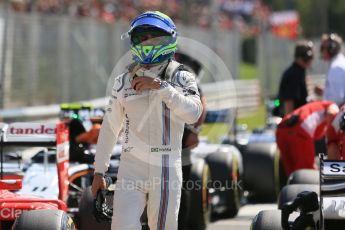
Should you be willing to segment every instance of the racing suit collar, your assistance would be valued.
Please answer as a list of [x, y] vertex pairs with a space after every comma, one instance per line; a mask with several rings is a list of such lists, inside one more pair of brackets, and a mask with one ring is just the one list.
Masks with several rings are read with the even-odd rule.
[[167, 67], [168, 63], [169, 62], [164, 62], [164, 63], [157, 65], [155, 65], [149, 68], [144, 67], [144, 66], [139, 68], [136, 73], [136, 75], [140, 77], [144, 76], [154, 78], [159, 77], [160, 75], [164, 70]]

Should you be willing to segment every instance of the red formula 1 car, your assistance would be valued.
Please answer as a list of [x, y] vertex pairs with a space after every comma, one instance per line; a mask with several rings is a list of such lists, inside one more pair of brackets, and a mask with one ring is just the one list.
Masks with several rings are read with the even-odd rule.
[[[64, 124], [38, 123], [16, 123], [10, 124], [0, 123], [0, 155], [1, 159], [0, 164], [0, 230], [5, 230], [10, 229], [19, 230], [24, 229], [28, 230], [33, 229], [39, 230], [52, 229], [74, 229], [74, 224], [72, 219], [66, 213], [67, 209], [68, 187], [69, 183], [68, 178], [69, 156], [68, 147], [69, 147], [68, 138], [68, 132]], [[22, 176], [15, 173], [5, 174], [3, 166], [4, 150], [8, 148], [13, 149], [29, 146], [37, 146], [56, 147], [56, 157], [59, 191], [58, 199], [48, 199], [28, 194], [21, 193], [22, 184], [21, 180]]]

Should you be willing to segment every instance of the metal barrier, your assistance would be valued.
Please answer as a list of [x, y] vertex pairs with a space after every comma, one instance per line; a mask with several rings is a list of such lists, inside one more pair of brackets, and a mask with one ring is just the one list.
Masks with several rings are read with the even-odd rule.
[[[295, 41], [279, 38], [275, 36], [269, 32], [267, 32], [260, 34], [257, 39], [257, 56], [256, 58], [257, 62], [258, 76], [260, 80], [263, 91], [264, 97], [268, 97], [277, 94], [280, 81], [284, 70], [288, 68], [292, 64], [294, 56], [294, 51]], [[320, 46], [320, 39], [314, 39], [314, 58], [312, 66], [308, 71], [309, 74], [313, 75], [321, 75], [326, 73], [328, 64], [320, 58], [321, 56], [319, 48]], [[311, 82], [315, 79], [311, 77]]]
[[240, 116], [248, 113], [255, 112], [259, 108], [261, 99], [261, 94], [260, 85], [258, 80], [236, 80], [232, 81], [222, 82], [217, 82], [217, 84], [209, 84], [201, 85], [206, 98], [207, 109], [212, 110], [217, 110], [230, 108], [231, 109], [236, 109]]
[[[129, 50], [128, 42], [120, 39], [122, 33], [128, 29], [128, 24], [117, 22], [113, 24], [109, 24], [90, 19], [81, 19], [64, 16], [43, 15], [34, 13], [25, 14], [10, 12], [6, 16], [4, 10], [0, 7], [0, 46], [5, 43], [4, 50], [0, 49], [0, 56], [5, 75], [0, 77], [1, 90], [0, 95], [0, 108], [11, 108], [44, 105], [85, 100], [104, 97], [109, 77], [117, 61]], [[240, 35], [238, 31], [215, 34], [203, 29], [178, 25], [179, 35], [201, 42], [215, 51], [222, 59], [235, 78], [237, 75], [240, 59]], [[183, 52], [188, 53], [190, 46], [178, 47]]]
[[[51, 105], [44, 106], [24, 107], [18, 108], [4, 109], [0, 110], [0, 121], [10, 122], [19, 121], [34, 121], [44, 119], [48, 119], [57, 118], [60, 111], [60, 105], [58, 104], [55, 104]], [[88, 101], [81, 101], [78, 103], [83, 103], [92, 105], [95, 108], [99, 108], [103, 107], [107, 104], [108, 100], [108, 98], [98, 98], [100, 99], [96, 99]]]
[[[0, 52], [1, 62], [0, 69], [5, 75], [0, 77], [1, 90], [0, 95], [0, 108], [10, 108], [43, 105], [84, 100], [103, 97], [110, 74], [115, 64], [128, 49], [127, 43], [120, 40], [120, 36], [129, 26], [120, 22], [113, 24], [108, 24], [90, 19], [80, 19], [63, 16], [43, 15], [33, 13], [25, 14], [10, 12], [5, 16], [4, 8], [0, 8]], [[277, 92], [282, 73], [291, 63], [293, 59], [294, 42], [276, 37], [268, 31], [262, 33], [258, 36], [256, 44], [257, 64], [257, 75], [259, 79], [264, 97], [275, 95]], [[238, 31], [215, 33], [195, 27], [186, 27], [182, 25], [178, 25], [180, 35], [199, 41], [214, 50], [222, 59], [231, 72], [235, 79], [237, 79], [240, 60], [241, 36]], [[311, 70], [311, 74], [324, 74], [327, 69], [327, 64], [319, 58], [319, 40], [315, 40], [315, 58]], [[181, 48], [188, 49], [188, 45]]]

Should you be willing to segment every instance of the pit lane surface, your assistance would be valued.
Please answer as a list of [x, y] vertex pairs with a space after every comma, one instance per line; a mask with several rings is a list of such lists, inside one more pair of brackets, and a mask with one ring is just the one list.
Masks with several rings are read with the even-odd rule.
[[249, 204], [242, 207], [241, 208], [236, 218], [219, 220], [211, 223], [207, 229], [208, 230], [228, 230], [232, 229], [237, 230], [249, 230], [250, 228], [251, 221], [259, 211], [264, 210], [268, 210], [277, 209], [277, 205], [275, 204]]

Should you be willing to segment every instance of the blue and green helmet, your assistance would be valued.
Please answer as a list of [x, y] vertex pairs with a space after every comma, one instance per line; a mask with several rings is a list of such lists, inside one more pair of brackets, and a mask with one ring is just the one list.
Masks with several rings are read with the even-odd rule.
[[130, 30], [121, 37], [130, 37], [131, 50], [133, 54], [134, 61], [141, 64], [158, 64], [172, 58], [177, 48], [177, 34], [176, 27], [174, 23], [170, 18], [170, 17], [158, 11], [148, 11], [136, 17], [132, 22], [130, 26]]

